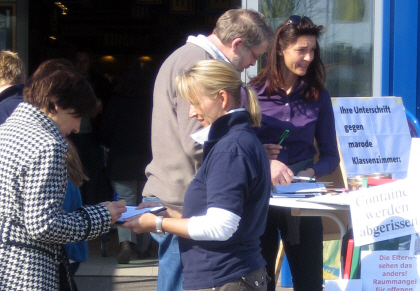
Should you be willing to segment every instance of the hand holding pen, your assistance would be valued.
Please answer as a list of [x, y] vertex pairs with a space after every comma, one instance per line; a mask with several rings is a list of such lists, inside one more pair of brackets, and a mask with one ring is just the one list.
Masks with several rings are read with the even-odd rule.
[[264, 144], [263, 146], [266, 152], [269, 159], [270, 160], [276, 160], [279, 154], [281, 149], [283, 147], [277, 144]]
[[277, 159], [281, 149], [282, 149], [281, 143], [283, 142], [289, 133], [289, 130], [285, 130], [280, 138], [280, 140], [278, 144], [264, 144], [263, 146], [270, 160], [275, 160]]
[[289, 130], [285, 130], [282, 135], [278, 144], [279, 145], [283, 144], [282, 143], [285, 139], [289, 133]]

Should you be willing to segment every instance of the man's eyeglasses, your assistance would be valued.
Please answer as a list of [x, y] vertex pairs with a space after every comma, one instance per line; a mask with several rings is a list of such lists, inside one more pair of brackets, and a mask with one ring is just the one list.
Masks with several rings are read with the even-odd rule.
[[290, 16], [287, 22], [287, 25], [292, 24], [293, 26], [297, 26], [300, 22], [302, 18], [301, 16], [297, 15], [293, 15], [291, 16]]
[[258, 60], [260, 57], [261, 56], [257, 56], [253, 50], [249, 47], [248, 49], [250, 50], [252, 54], [255, 59], [256, 60]]

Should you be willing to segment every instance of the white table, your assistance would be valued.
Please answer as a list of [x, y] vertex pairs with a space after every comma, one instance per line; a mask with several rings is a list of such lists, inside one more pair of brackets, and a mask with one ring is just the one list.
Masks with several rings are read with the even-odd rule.
[[[323, 234], [324, 240], [330, 240], [337, 239], [341, 240], [346, 233], [350, 222], [350, 212], [349, 201], [350, 197], [346, 195], [325, 195], [311, 198], [282, 198], [276, 197], [270, 199], [270, 205], [286, 208], [290, 208], [292, 216], [315, 216], [323, 218]], [[276, 269], [276, 280], [279, 275], [280, 270], [284, 255], [284, 252], [281, 247], [277, 256]], [[341, 267], [339, 270], [339, 277], [342, 277]], [[335, 224], [328, 220], [329, 217]]]
[[[292, 216], [313, 216], [326, 217], [331, 219], [337, 224], [335, 226], [323, 219], [324, 235], [324, 240], [341, 239], [345, 234], [347, 230], [347, 227], [350, 223], [350, 208], [348, 203], [343, 204], [343, 202], [337, 203], [337, 199], [334, 199], [334, 195], [328, 197], [326, 196], [310, 198], [282, 198], [276, 197], [270, 199], [270, 205], [286, 208], [290, 208]], [[329, 201], [328, 198], [331, 198], [331, 204], [322, 203], [319, 201]], [[339, 237], [337, 237], [337, 225], [339, 229]]]

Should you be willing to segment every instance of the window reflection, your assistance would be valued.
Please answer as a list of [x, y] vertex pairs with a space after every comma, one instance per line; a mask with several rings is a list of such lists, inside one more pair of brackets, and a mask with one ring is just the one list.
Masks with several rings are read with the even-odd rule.
[[[309, 16], [314, 23], [325, 27], [323, 36], [320, 38], [321, 56], [327, 71], [327, 79], [326, 86], [332, 97], [365, 96], [372, 96], [373, 42], [373, 21], [374, 1], [358, 0], [259, 0], [259, 10], [269, 19], [273, 29], [292, 14]], [[264, 56], [260, 65], [264, 66]]]

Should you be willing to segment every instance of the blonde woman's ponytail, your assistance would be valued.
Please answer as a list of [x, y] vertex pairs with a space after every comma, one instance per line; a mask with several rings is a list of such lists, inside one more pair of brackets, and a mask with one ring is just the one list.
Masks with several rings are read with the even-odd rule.
[[257, 97], [257, 94], [254, 89], [251, 88], [245, 85], [242, 85], [246, 93], [247, 102], [246, 107], [246, 109], [250, 115], [251, 119], [251, 122], [252, 126], [261, 126], [261, 112]]

